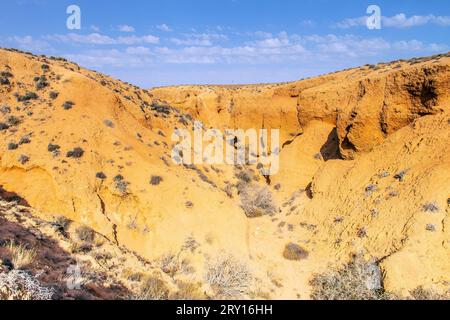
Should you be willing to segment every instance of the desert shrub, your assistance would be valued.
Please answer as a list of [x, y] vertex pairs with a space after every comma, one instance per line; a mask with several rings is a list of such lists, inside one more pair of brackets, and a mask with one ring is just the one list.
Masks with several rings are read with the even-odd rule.
[[4, 77], [0, 77], [0, 85], [10, 85], [10, 80], [8, 78]]
[[382, 274], [378, 265], [374, 263], [370, 263], [359, 257], [355, 257], [352, 262], [340, 269], [336, 270], [331, 270], [323, 274], [315, 275], [310, 282], [312, 289], [311, 298], [315, 300], [381, 300], [389, 298], [382, 287]]
[[251, 272], [247, 265], [238, 261], [232, 257], [222, 257], [213, 263], [208, 265], [205, 276], [205, 281], [211, 288], [214, 292], [217, 298], [236, 298], [245, 295], [249, 292], [253, 281], [253, 277]]
[[0, 77], [8, 78], [12, 78], [13, 76], [13, 74], [8, 71], [4, 71], [0, 72]]
[[435, 301], [436, 300], [450, 300], [450, 289], [446, 292], [442, 293], [439, 292], [434, 289], [425, 289], [422, 287], [420, 287], [410, 292], [410, 299], [413, 300], [421, 300], [419, 301], [431, 300]]
[[52, 300], [55, 293], [53, 289], [42, 286], [37, 279], [25, 271], [18, 270], [14, 270], [7, 273], [0, 273], [0, 300]]
[[162, 102], [157, 100], [154, 100], [151, 105], [151, 110], [157, 113], [159, 113], [165, 115], [169, 115], [171, 112], [171, 107], [165, 103]]
[[364, 227], [360, 228], [357, 231], [357, 235], [359, 238], [363, 238], [367, 237], [367, 229]]
[[21, 269], [28, 266], [33, 263], [36, 256], [36, 250], [30, 248], [23, 244], [17, 244], [11, 241], [5, 246], [11, 255], [11, 261], [15, 269]]
[[96, 174], [96, 178], [101, 180], [105, 180], [107, 177], [103, 172], [99, 172], [97, 173]]
[[206, 298], [205, 294], [201, 291], [201, 284], [199, 283], [187, 282], [179, 282], [178, 285], [178, 291], [171, 295], [170, 298], [172, 300], [195, 300], [193, 301], [205, 300]]
[[0, 107], [0, 112], [4, 114], [7, 114], [11, 112], [11, 107], [7, 105], [4, 105]]
[[371, 193], [376, 191], [378, 188], [378, 186], [374, 184], [372, 184], [368, 185], [365, 189], [366, 193], [371, 194]]
[[178, 255], [170, 254], [166, 254], [161, 257], [157, 262], [157, 264], [162, 271], [172, 277], [178, 273], [189, 274], [193, 272], [193, 268], [190, 263], [187, 259], [181, 259]]
[[50, 70], [50, 69], [49, 65], [45, 64], [42, 64], [41, 67], [41, 69], [45, 72]]
[[66, 156], [69, 158], [81, 158], [84, 154], [84, 150], [81, 148], [77, 147], [72, 150], [68, 152]]
[[11, 142], [7, 145], [8, 150], [17, 150], [19, 146], [17, 143]]
[[14, 116], [10, 116], [7, 118], [7, 122], [9, 126], [15, 126], [21, 123], [20, 119]]
[[395, 179], [401, 182], [403, 182], [409, 170], [403, 170], [401, 171], [394, 176]]
[[37, 82], [36, 83], [36, 88], [37, 90], [41, 90], [48, 86], [50, 84], [47, 81], [46, 77], [45, 76], [41, 76]]
[[28, 136], [23, 136], [19, 141], [19, 145], [28, 144], [32, 143], [31, 142], [31, 140], [30, 136], [26, 135]]
[[433, 203], [427, 203], [423, 205], [423, 211], [428, 212], [434, 213], [439, 212], [440, 209], [439, 208], [436, 202], [431, 202]]
[[123, 176], [121, 175], [117, 175], [114, 179], [116, 189], [123, 195], [125, 195], [128, 193], [127, 188], [128, 190], [129, 183], [126, 181], [125, 181]]
[[182, 251], [183, 250], [189, 251], [193, 253], [200, 247], [200, 245], [195, 238], [191, 236], [192, 237], [188, 237], [182, 247]]
[[71, 101], [68, 101], [64, 102], [62, 106], [64, 108], [62, 109], [68, 110], [72, 109], [75, 104], [75, 103]]
[[246, 183], [247, 184], [251, 182], [252, 182], [253, 178], [253, 174], [251, 171], [245, 170], [243, 170], [236, 173], [236, 178], [242, 182]]
[[433, 224], [427, 224], [426, 226], [426, 230], [430, 232], [436, 232], [437, 229], [435, 225]]
[[159, 176], [155, 176], [155, 175], [151, 177], [150, 184], [155, 186], [160, 184], [163, 180], [163, 178]]
[[57, 99], [57, 98], [59, 95], [59, 93], [55, 91], [52, 91], [49, 93], [49, 97], [53, 100]]
[[138, 294], [131, 297], [131, 300], [168, 300], [169, 290], [164, 281], [158, 278], [151, 277], [142, 284]]
[[0, 122], [0, 131], [7, 130], [9, 127], [6, 123]]
[[286, 245], [283, 253], [283, 257], [288, 260], [297, 261], [307, 259], [309, 255], [308, 251], [298, 245], [294, 243], [290, 243]]
[[104, 123], [107, 127], [114, 128], [114, 123], [110, 120], [104, 120]]
[[276, 213], [277, 208], [272, 195], [269, 189], [265, 187], [261, 188], [254, 186], [248, 186], [240, 193], [241, 199], [241, 205], [245, 213], [249, 218], [260, 217], [264, 215], [272, 214]]
[[54, 218], [53, 225], [61, 231], [66, 231], [70, 224], [71, 224], [71, 220], [64, 216], [60, 215]]
[[18, 160], [22, 165], [26, 164], [30, 160], [29, 156], [25, 155], [20, 155], [19, 159]]
[[35, 100], [38, 99], [38, 95], [36, 93], [32, 92], [26, 92], [25, 94], [21, 96], [22, 95], [16, 95], [16, 98], [18, 102], [26, 102], [31, 100]]
[[77, 237], [80, 241], [88, 242], [89, 243], [93, 242], [95, 235], [94, 231], [90, 228], [86, 226], [80, 226], [75, 230]]
[[51, 142], [48, 146], [48, 151], [53, 153], [58, 152], [59, 152], [60, 148], [60, 146], [59, 145], [51, 144]]

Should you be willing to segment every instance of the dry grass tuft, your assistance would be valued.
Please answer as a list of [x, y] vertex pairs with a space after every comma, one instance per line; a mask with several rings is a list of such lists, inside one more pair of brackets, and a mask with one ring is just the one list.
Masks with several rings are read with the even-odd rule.
[[11, 241], [6, 246], [11, 255], [11, 261], [15, 269], [22, 269], [32, 264], [36, 256], [36, 250], [32, 248], [29, 248], [25, 245], [21, 244], [17, 244]]
[[155, 277], [151, 277], [144, 281], [142, 285], [138, 294], [130, 298], [130, 300], [168, 300], [169, 290], [164, 281], [160, 279]]
[[202, 292], [200, 283], [184, 282], [179, 282], [178, 285], [179, 290], [170, 296], [171, 301], [172, 300], [196, 300], [194, 301], [204, 300], [207, 298], [204, 292]]
[[293, 243], [290, 243], [286, 245], [286, 246], [283, 253], [283, 257], [288, 260], [295, 261], [303, 260], [308, 258], [309, 254], [307, 250], [304, 249], [298, 245]]
[[419, 300], [423, 301], [428, 300], [450, 300], [450, 290], [444, 293], [440, 293], [433, 289], [425, 289], [422, 287], [420, 287], [410, 292], [410, 299], [413, 300]]
[[261, 188], [256, 186], [248, 186], [243, 189], [240, 195], [241, 197], [241, 206], [248, 218], [262, 217], [260, 216], [275, 214], [277, 210], [277, 208], [274, 200], [272, 194], [269, 189], [265, 187]]
[[253, 277], [247, 265], [238, 261], [232, 257], [221, 257], [215, 262], [207, 266], [207, 271], [205, 277], [206, 283], [211, 287], [215, 294], [216, 298], [234, 298], [241, 297], [249, 293], [250, 288], [253, 281]]
[[95, 237], [95, 235], [94, 231], [90, 228], [86, 226], [80, 226], [82, 227], [78, 227], [75, 231], [78, 239], [85, 242], [92, 243]]
[[382, 287], [382, 276], [381, 271], [376, 264], [367, 262], [361, 258], [356, 257], [351, 263], [338, 270], [332, 270], [320, 275], [316, 275], [311, 281], [312, 291], [311, 298], [315, 300], [383, 300], [389, 298]]

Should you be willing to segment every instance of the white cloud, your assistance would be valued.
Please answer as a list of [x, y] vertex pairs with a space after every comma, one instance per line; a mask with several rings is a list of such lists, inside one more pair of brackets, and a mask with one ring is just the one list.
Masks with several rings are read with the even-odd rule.
[[[413, 27], [422, 26], [429, 24], [437, 25], [442, 27], [446, 27], [450, 26], [450, 16], [421, 15], [416, 15], [408, 17], [403, 13], [399, 13], [399, 14], [389, 17], [382, 16], [382, 27], [391, 28], [409, 28]], [[366, 16], [355, 18], [349, 18], [335, 24], [336, 27], [344, 29], [361, 26], [366, 26], [367, 18]]]
[[90, 30], [91, 30], [98, 33], [99, 31], [100, 33], [100, 28], [98, 26], [92, 25], [90, 26]]
[[298, 36], [292, 36], [291, 35], [292, 39], [290, 39], [289, 35], [288, 35], [285, 31], [281, 32], [276, 36], [275, 37], [271, 35], [262, 40], [255, 41], [251, 42], [248, 44], [253, 45], [259, 47], [273, 48], [286, 47], [292, 44], [290, 40], [296, 39]]
[[178, 46], [213, 46], [215, 41], [227, 40], [228, 38], [225, 34], [211, 33], [193, 33], [191, 34], [186, 34], [181, 38], [171, 38], [169, 41]]
[[364, 17], [353, 18], [349, 18], [335, 24], [336, 27], [338, 28], [345, 29], [360, 26], [366, 26], [367, 24], [367, 16], [362, 16]]
[[7, 40], [16, 44], [19, 48], [24, 50], [39, 51], [50, 50], [50, 46], [48, 42], [40, 39], [36, 39], [31, 36], [27, 35], [28, 36], [13, 36], [8, 38]]
[[158, 25], [157, 28], [158, 29], [164, 32], [170, 32], [173, 30], [166, 24], [160, 24], [162, 25]]
[[138, 47], [128, 47], [125, 52], [128, 54], [133, 55], [147, 55], [151, 53], [150, 49], [145, 47], [140, 46]]
[[127, 25], [119, 25], [118, 28], [119, 31], [124, 32], [128, 32], [130, 33], [135, 32], [135, 28], [131, 26]]
[[83, 35], [72, 33], [62, 35], [53, 35], [45, 37], [49, 40], [59, 41], [66, 43], [80, 43], [84, 44], [105, 45], [126, 45], [149, 44], [155, 44], [159, 43], [159, 38], [155, 36], [151, 35], [141, 36], [124, 36], [115, 38], [97, 33]]

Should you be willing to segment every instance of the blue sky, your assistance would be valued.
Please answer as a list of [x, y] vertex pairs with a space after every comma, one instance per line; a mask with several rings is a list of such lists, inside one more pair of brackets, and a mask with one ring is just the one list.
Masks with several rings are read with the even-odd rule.
[[[436, 54], [450, 51], [450, 5], [447, 0], [376, 0], [368, 1], [344, 0], [340, 1], [312, 0], [163, 0], [94, 0], [69, 1], [61, 0], [11, 0], [1, 2], [0, 37], [0, 46], [17, 48], [41, 54], [63, 56], [78, 63], [82, 66], [102, 72], [143, 87], [182, 84], [227, 84], [289, 81], [365, 64], [410, 57]], [[372, 4], [380, 6], [382, 17], [382, 28], [378, 30], [369, 30], [366, 25], [367, 7]], [[67, 17], [66, 8], [73, 4], [81, 8], [81, 30], [68, 30], [66, 24]]]

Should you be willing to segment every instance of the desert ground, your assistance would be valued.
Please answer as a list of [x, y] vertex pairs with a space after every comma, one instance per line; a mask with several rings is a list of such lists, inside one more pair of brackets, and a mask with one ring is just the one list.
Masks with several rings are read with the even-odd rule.
[[[450, 54], [364, 66], [289, 83], [231, 86], [191, 86], [140, 88], [94, 71], [84, 69], [62, 58], [35, 55], [12, 49], [0, 49], [0, 299], [417, 299], [450, 299]], [[179, 128], [191, 130], [195, 121], [203, 122], [204, 128], [231, 129], [271, 128], [280, 130], [280, 171], [272, 177], [263, 176], [257, 165], [176, 165], [172, 160], [172, 133]]]

